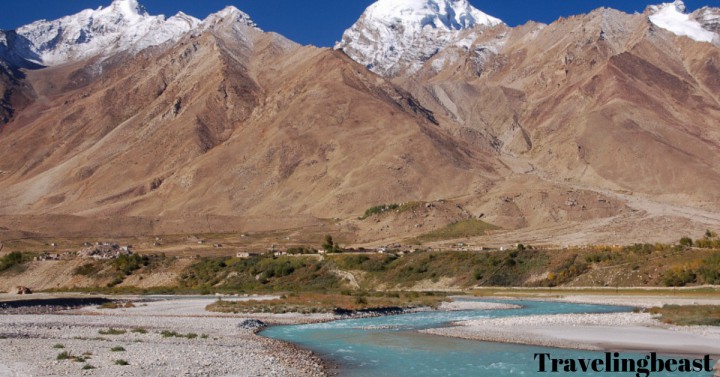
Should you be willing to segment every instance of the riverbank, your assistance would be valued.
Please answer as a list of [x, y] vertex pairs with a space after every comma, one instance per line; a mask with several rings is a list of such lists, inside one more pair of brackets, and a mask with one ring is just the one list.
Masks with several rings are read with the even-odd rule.
[[109, 310], [93, 307], [42, 315], [40, 314], [0, 315], [0, 375], [25, 375], [40, 376], [63, 375], [141, 376], [253, 376], [257, 375], [280, 376], [325, 376], [326, 372], [322, 361], [311, 352], [300, 349], [290, 344], [255, 335], [255, 329], [238, 327], [246, 318], [256, 318], [268, 324], [297, 324], [332, 320], [323, 315], [303, 315], [217, 316], [204, 311], [204, 307], [216, 298], [188, 298], [136, 303], [134, 307]]
[[[582, 350], [602, 351], [655, 352], [666, 354], [687, 355], [713, 355], [716, 360], [720, 357], [720, 327], [702, 326], [675, 326], [662, 323], [653, 315], [646, 313], [611, 313], [607, 314], [568, 314], [497, 318], [456, 322], [450, 327], [422, 330], [423, 333], [474, 340]], [[627, 306], [646, 308], [668, 305], [720, 305], [720, 299], [707, 299], [656, 297], [648, 296], [638, 297], [578, 295], [573, 296], [546, 298], [523, 298], [532, 300]]]

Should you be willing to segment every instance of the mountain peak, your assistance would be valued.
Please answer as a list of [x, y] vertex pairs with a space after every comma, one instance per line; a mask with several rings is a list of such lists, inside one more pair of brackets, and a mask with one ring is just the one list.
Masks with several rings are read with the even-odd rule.
[[400, 22], [418, 24], [423, 27], [428, 26], [435, 28], [443, 28], [449, 30], [460, 30], [474, 27], [477, 24], [493, 26], [503, 22], [482, 12], [470, 5], [467, 0], [379, 0], [366, 10], [366, 17], [384, 22], [395, 23]]
[[55, 65], [123, 51], [136, 52], [150, 46], [159, 45], [167, 41], [176, 39], [198, 24], [197, 20], [184, 16], [182, 21], [176, 17], [166, 20], [164, 16], [151, 16], [137, 0], [114, 0], [109, 6], [96, 9], [87, 9], [75, 14], [51, 21], [42, 20], [18, 28], [17, 32], [23, 45], [14, 47], [23, 54], [26, 60], [44, 65]]
[[234, 23], [238, 22], [256, 28], [257, 26], [248, 14], [240, 10], [234, 6], [228, 6], [218, 12], [214, 13], [210, 15], [205, 19], [204, 23], [208, 25], [214, 24], [226, 20]]
[[128, 17], [147, 16], [148, 14], [146, 9], [136, 0], [114, 0], [110, 6], [105, 9], [116, 12]]
[[342, 41], [336, 45], [336, 49], [341, 49], [356, 61], [381, 75], [391, 76], [400, 71], [417, 71], [423, 64], [440, 50], [456, 42], [463, 31], [477, 27], [491, 27], [502, 24], [501, 20], [490, 16], [473, 7], [467, 0], [380, 0], [367, 8], [359, 20], [344, 33]]
[[654, 25], [680, 36], [686, 36], [696, 41], [711, 43], [719, 38], [717, 34], [704, 28], [702, 24], [686, 13], [686, 8], [683, 0], [677, 0], [672, 3], [665, 3], [648, 7], [649, 19]]

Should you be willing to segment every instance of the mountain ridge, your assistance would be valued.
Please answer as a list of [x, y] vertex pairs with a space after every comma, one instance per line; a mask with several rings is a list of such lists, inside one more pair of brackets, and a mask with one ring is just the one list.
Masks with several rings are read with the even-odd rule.
[[[399, 242], [455, 223], [480, 218], [499, 227], [477, 242], [552, 244], [613, 243], [678, 240], [680, 236], [720, 226], [720, 172], [714, 163], [720, 156], [720, 80], [720, 47], [679, 35], [652, 22], [653, 9], [637, 15], [604, 8], [544, 25], [532, 23], [512, 28], [500, 22], [478, 23], [444, 7], [420, 21], [421, 31], [443, 30], [428, 54], [406, 54], [375, 74], [345, 50], [302, 46], [276, 34], [262, 31], [244, 12], [230, 6], [170, 40], [136, 50], [134, 42], [95, 56], [74, 55], [60, 65], [9, 68], [8, 58], [0, 73], [0, 167], [0, 227], [18, 232], [110, 234], [115, 228], [127, 232], [173, 232], [306, 229], [324, 233], [340, 232], [349, 243]], [[118, 0], [112, 9], [123, 28], [127, 17], [148, 20], [135, 0]], [[384, 203], [407, 203], [409, 210], [356, 219], [368, 208]], [[712, 28], [716, 8], [703, 8], [682, 19]], [[442, 1], [413, 0], [411, 4], [446, 4]], [[469, 2], [453, 2], [460, 10]]]

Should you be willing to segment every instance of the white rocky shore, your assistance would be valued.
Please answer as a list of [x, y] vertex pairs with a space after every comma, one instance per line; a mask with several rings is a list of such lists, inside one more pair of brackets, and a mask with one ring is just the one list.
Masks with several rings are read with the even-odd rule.
[[[607, 314], [574, 314], [546, 315], [484, 319], [457, 322], [451, 327], [423, 330], [424, 333], [475, 340], [574, 349], [580, 349], [598, 351], [629, 351], [687, 355], [712, 355], [716, 361], [720, 358], [720, 327], [709, 327], [703, 326], [685, 327], [663, 324], [650, 314], [644, 313], [611, 313]], [[718, 304], [718, 300], [697, 300], [649, 298], [633, 299], [637, 307], [661, 306], [665, 304]], [[607, 298], [574, 297], [566, 299], [554, 299], [561, 301], [603, 304], [630, 305], [632, 298]], [[720, 368], [716, 375], [720, 376]]]
[[460, 300], [458, 301], [443, 302], [439, 307], [438, 310], [452, 311], [475, 310], [499, 310], [518, 309], [522, 306], [504, 303], [488, 302], [468, 301], [464, 301]]
[[[151, 302], [134, 308], [107, 310], [88, 308], [71, 313], [34, 315], [0, 315], [0, 376], [217, 376], [323, 376], [325, 372], [321, 361], [311, 353], [287, 344], [256, 335], [252, 329], [243, 329], [238, 326], [245, 318], [238, 316], [214, 316], [205, 312], [203, 307], [215, 299], [201, 300], [187, 300]], [[322, 316], [285, 315], [281, 316], [264, 315], [261, 320], [270, 323], [299, 323], [328, 320]], [[56, 359], [61, 352], [67, 352], [72, 356], [90, 356], [83, 362]], [[113, 335], [106, 332], [111, 328], [125, 333]], [[116, 365], [117, 360], [125, 360], [129, 365]], [[174, 332], [179, 336], [163, 336], [163, 330], [167, 335]], [[122, 347], [123, 351], [112, 351], [116, 347]]]

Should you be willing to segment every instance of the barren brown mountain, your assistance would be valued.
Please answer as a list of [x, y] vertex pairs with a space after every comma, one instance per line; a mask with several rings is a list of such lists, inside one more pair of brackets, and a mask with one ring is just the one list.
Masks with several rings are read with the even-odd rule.
[[[127, 52], [49, 66], [16, 68], [7, 60], [0, 70], [0, 178], [0, 234], [8, 239], [22, 233], [38, 235], [138, 235], [201, 232], [240, 232], [310, 227], [326, 232], [341, 232], [348, 243], [376, 244], [415, 237], [458, 221], [479, 217], [499, 228], [471, 241], [498, 246], [520, 241], [544, 244], [621, 243], [674, 240], [720, 226], [720, 67], [720, 49], [711, 43], [697, 42], [654, 26], [645, 14], [629, 15], [606, 8], [546, 25], [530, 23], [513, 29], [503, 25], [465, 30], [471, 48], [447, 47], [424, 63], [418, 73], [388, 77], [378, 76], [340, 51], [298, 45], [281, 36], [259, 30], [231, 8], [214, 16], [181, 38], [133, 53]], [[365, 210], [375, 205], [410, 202], [414, 204], [359, 220]]]
[[[429, 61], [420, 73], [409, 77], [397, 76], [394, 81], [409, 89], [427, 108], [460, 124], [458, 135], [465, 138], [478, 137], [478, 144], [486, 144], [489, 138], [500, 159], [514, 170], [512, 177], [495, 186], [496, 194], [511, 193], [513, 217], [504, 216], [501, 204], [490, 207], [479, 198], [480, 204], [496, 223], [511, 228], [557, 224], [561, 229], [551, 227], [550, 235], [571, 234], [578, 220], [584, 222], [583, 238], [596, 242], [612, 242], [632, 234], [639, 240], [657, 238], [670, 239], [684, 232], [694, 233], [704, 226], [717, 227], [720, 193], [720, 167], [717, 163], [720, 151], [720, 112], [718, 70], [720, 51], [717, 46], [678, 36], [651, 23], [647, 13], [631, 15], [610, 9], [600, 9], [588, 14], [560, 20], [550, 25], [529, 24], [516, 28], [502, 26], [476, 33], [480, 35], [469, 49], [448, 48]], [[563, 209], [582, 209], [585, 216], [559, 218], [552, 213]], [[566, 204], [548, 208], [548, 198], [554, 192], [568, 198]], [[577, 200], [577, 190], [584, 190], [598, 194], [597, 199]], [[597, 206], [606, 207], [616, 200], [628, 206], [592, 211]], [[587, 221], [601, 217], [606, 219], [599, 222]], [[532, 196], [534, 189], [544, 194]]]

